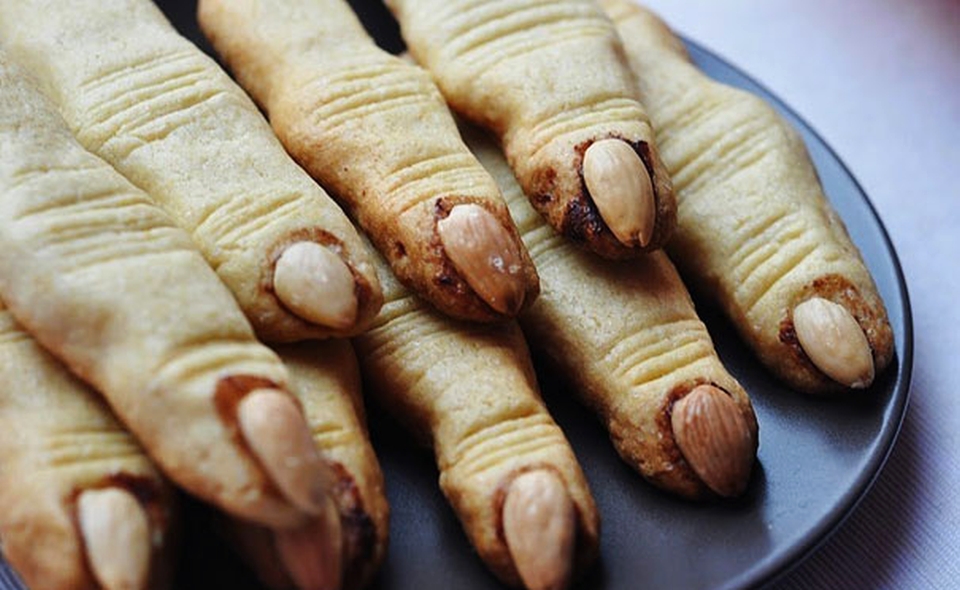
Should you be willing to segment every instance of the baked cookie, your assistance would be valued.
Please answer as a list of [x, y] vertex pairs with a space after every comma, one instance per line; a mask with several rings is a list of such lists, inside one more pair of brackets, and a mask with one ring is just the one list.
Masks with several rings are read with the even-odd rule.
[[468, 119], [496, 134], [520, 183], [533, 205], [559, 233], [606, 258], [625, 258], [656, 249], [666, 243], [674, 227], [676, 207], [669, 176], [658, 155], [653, 134], [613, 26], [593, 0], [511, 0], [492, 2], [481, 0], [385, 0], [399, 21], [404, 39], [416, 60], [430, 70], [452, 108]]
[[352, 214], [405, 285], [445, 313], [461, 319], [488, 321], [514, 317], [538, 292], [537, 274], [516, 232], [496, 184], [464, 146], [448, 107], [426, 71], [378, 48], [344, 0], [203, 0], [199, 5], [199, 20], [208, 39], [252, 97], [263, 107], [285, 147], [314, 178], [334, 193]]
[[240, 517], [279, 527], [294, 526], [331, 503], [327, 495], [328, 470], [314, 447], [298, 403], [286, 390], [287, 371], [275, 354], [255, 339], [252, 329], [233, 298], [184, 232], [144, 194], [106, 163], [80, 147], [52, 104], [0, 51], [0, 292], [15, 319], [73, 372], [104, 394], [115, 412], [167, 476], [192, 493]]
[[692, 286], [717, 301], [765, 366], [795, 389], [816, 394], [868, 387], [893, 357], [893, 338], [886, 311], [869, 272], [843, 224], [826, 199], [801, 137], [772, 108], [755, 95], [712, 81], [690, 62], [682, 43], [657, 16], [625, 0], [602, 0], [625, 42], [630, 61], [639, 78], [639, 89], [655, 126], [663, 160], [671, 172], [679, 201], [678, 232], [668, 251]]
[[329, 339], [321, 342], [297, 343], [274, 348], [291, 372], [291, 386], [302, 405], [317, 447], [333, 470], [335, 478], [333, 488], [341, 525], [341, 562], [332, 561], [324, 552], [324, 540], [330, 523], [322, 519], [316, 519], [294, 530], [273, 530], [249, 524], [240, 520], [220, 521], [229, 540], [253, 568], [264, 585], [274, 589], [293, 588], [329, 588], [357, 589], [367, 586], [376, 574], [386, 552], [389, 511], [385, 495], [383, 476], [367, 433], [357, 360], [349, 341]]
[[58, 590], [85, 588], [132, 589], [163, 587], [172, 570], [168, 531], [175, 517], [174, 495], [170, 488], [132, 436], [127, 433], [96, 393], [79, 381], [26, 334], [0, 303], [0, 409], [0, 539], [5, 557], [28, 587]]
[[368, 392], [434, 452], [440, 473], [440, 485], [479, 555], [495, 575], [506, 584], [534, 589], [564, 587], [596, 557], [599, 531], [598, 515], [586, 482], [570, 446], [542, 403], [525, 343], [518, 326], [512, 322], [497, 326], [454, 322], [431, 309], [390, 277], [385, 262], [381, 276], [386, 302], [372, 329], [354, 340]]
[[364, 247], [347, 217], [320, 187], [290, 159], [253, 103], [216, 63], [176, 32], [150, 0], [78, 0], [65, 3], [55, 0], [4, 0], [0, 2], [0, 38], [10, 53], [38, 77], [48, 95], [54, 99], [80, 143], [107, 161], [151, 197], [189, 234], [236, 298], [261, 338], [272, 341], [288, 341], [357, 333], [376, 313], [380, 304], [379, 288]]
[[570, 245], [538, 216], [523, 195], [498, 147], [478, 133], [465, 131], [469, 146], [500, 184], [517, 226], [541, 273], [542, 295], [520, 319], [528, 341], [556, 366], [584, 402], [598, 413], [622, 458], [655, 485], [684, 497], [737, 496], [746, 489], [757, 448], [757, 424], [749, 398], [737, 381], [725, 370], [680, 278], [665, 254], [659, 252], [631, 261], [604, 261]]

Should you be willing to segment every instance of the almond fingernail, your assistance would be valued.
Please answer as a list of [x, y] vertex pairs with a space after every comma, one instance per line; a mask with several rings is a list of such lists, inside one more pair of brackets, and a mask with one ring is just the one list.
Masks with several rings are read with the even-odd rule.
[[851, 313], [844, 307], [834, 302], [819, 297], [815, 297], [798, 304], [793, 311], [793, 323], [800, 345], [811, 362], [823, 373], [840, 384], [853, 388], [866, 388], [873, 382], [875, 373], [872, 351], [864, 333]]
[[298, 242], [286, 248], [276, 262], [273, 281], [274, 291], [282, 303], [296, 315], [312, 323], [342, 330], [352, 327], [356, 323], [358, 306], [355, 281], [353, 274], [348, 266], [339, 255], [329, 248], [314, 242]]
[[755, 455], [755, 444], [749, 427], [738, 406], [730, 396], [718, 388], [707, 384], [696, 387], [684, 397], [675, 402], [672, 410], [671, 425], [676, 443], [687, 462], [704, 484], [720, 496], [733, 497], [742, 493], [746, 488]]
[[582, 169], [585, 185], [602, 218], [617, 240], [627, 246], [646, 246], [651, 240], [655, 225], [656, 211], [655, 196], [651, 178], [642, 160], [629, 144], [619, 139], [605, 139], [592, 143], [584, 153]]
[[250, 392], [239, 403], [237, 413], [238, 424], [245, 440], [263, 468], [288, 500], [296, 507], [312, 515], [323, 514], [331, 501], [328, 492], [332, 486], [333, 478], [316, 447], [305, 419], [290, 395], [277, 390], [263, 389]]
[[321, 516], [312, 520], [309, 524], [299, 529], [274, 531], [275, 547], [287, 572], [294, 581], [297, 587], [303, 590], [334, 590], [340, 587], [341, 581], [342, 540], [340, 516], [332, 500]]
[[475, 204], [462, 204], [454, 207], [446, 218], [439, 221], [437, 227], [439, 237], [448, 258], [470, 287], [493, 309], [508, 316], [514, 316], [522, 306], [525, 294], [522, 273], [523, 264], [519, 248], [512, 236], [492, 213]]
[[107, 590], [129, 590], [145, 588], [147, 583], [151, 551], [151, 544], [148, 518], [139, 502], [126, 490], [115, 488], [83, 491], [77, 499], [78, 521], [90, 568], [99, 584]]
[[524, 473], [515, 478], [511, 483], [504, 502], [502, 516], [505, 539], [516, 568], [526, 588], [530, 590], [550, 590], [564, 588], [568, 585], [571, 577], [576, 526], [574, 505], [563, 483], [557, 475], [544, 469]]

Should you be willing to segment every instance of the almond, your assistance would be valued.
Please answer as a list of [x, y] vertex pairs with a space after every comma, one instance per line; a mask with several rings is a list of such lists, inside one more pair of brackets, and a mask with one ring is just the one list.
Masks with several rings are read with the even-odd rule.
[[107, 590], [128, 590], [145, 588], [147, 584], [151, 552], [151, 543], [148, 518], [140, 503], [126, 490], [115, 488], [98, 489], [81, 492], [77, 500], [78, 522], [90, 568], [100, 585]]
[[290, 395], [282, 391], [270, 389], [259, 389], [248, 393], [240, 402], [237, 409], [237, 421], [244, 439], [262, 467], [289, 501], [299, 509], [313, 515], [323, 515], [332, 502], [329, 492], [333, 487], [334, 478], [328, 467], [319, 454], [307, 423], [300, 410]]
[[582, 169], [585, 185], [604, 222], [617, 239], [626, 246], [646, 246], [651, 240], [655, 225], [656, 215], [655, 196], [651, 178], [642, 160], [629, 144], [619, 139], [604, 139], [591, 144], [584, 154]]
[[508, 316], [515, 316], [522, 306], [525, 294], [522, 272], [523, 264], [519, 247], [515, 239], [494, 215], [479, 205], [471, 204], [462, 204], [454, 207], [446, 218], [439, 221], [437, 227], [439, 237], [448, 258], [467, 284], [493, 309]]
[[299, 317], [313, 323], [340, 330], [347, 330], [356, 323], [358, 306], [354, 276], [349, 267], [337, 253], [323, 245], [312, 242], [298, 242], [286, 248], [276, 262], [273, 281], [274, 290], [278, 298], [288, 309]]
[[570, 579], [576, 528], [574, 506], [563, 483], [555, 473], [544, 470], [537, 470], [524, 473], [515, 478], [510, 485], [503, 507], [503, 530], [511, 556], [525, 586], [530, 590], [552, 590], [566, 587]]
[[274, 531], [274, 541], [276, 550], [286, 571], [295, 583], [297, 588], [324, 590], [335, 590], [341, 587], [341, 574], [342, 539], [340, 517], [333, 503], [330, 503], [325, 514], [298, 529]]
[[813, 297], [796, 306], [793, 312], [793, 323], [800, 345], [811, 362], [823, 373], [838, 383], [851, 388], [866, 388], [873, 382], [875, 371], [872, 351], [864, 333], [851, 313], [841, 305], [819, 297]]
[[704, 484], [720, 496], [729, 497], [737, 496], [745, 490], [753, 464], [755, 452], [755, 442], [749, 427], [738, 406], [727, 393], [711, 385], [696, 386], [689, 394], [675, 402], [672, 410], [671, 425], [676, 443], [687, 462]]

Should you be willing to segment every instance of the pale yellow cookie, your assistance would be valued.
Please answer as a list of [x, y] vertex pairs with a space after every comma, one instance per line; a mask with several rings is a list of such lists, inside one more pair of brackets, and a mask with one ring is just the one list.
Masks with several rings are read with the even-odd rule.
[[793, 388], [814, 394], [868, 386], [893, 356], [893, 337], [884, 306], [869, 272], [843, 224], [826, 199], [801, 137], [774, 109], [755, 95], [712, 81], [691, 63], [682, 44], [655, 15], [626, 0], [601, 0], [623, 38], [643, 98], [655, 126], [663, 160], [673, 176], [679, 205], [677, 236], [668, 249], [685, 276], [703, 294], [717, 301], [762, 362]]
[[343, 554], [343, 585], [344, 589], [364, 587], [369, 584], [378, 570], [387, 550], [389, 509], [386, 500], [383, 476], [367, 432], [359, 369], [356, 356], [350, 342], [341, 339], [281, 346], [275, 349], [290, 371], [292, 389], [300, 400], [317, 446], [327, 462], [331, 464], [336, 478], [334, 490], [342, 524]]
[[377, 573], [387, 548], [389, 510], [385, 495], [383, 476], [367, 433], [357, 358], [348, 341], [331, 339], [326, 341], [292, 344], [274, 348], [291, 372], [291, 386], [302, 405], [317, 447], [331, 466], [334, 479], [333, 488], [339, 514], [342, 559], [337, 563], [327, 553], [324, 538], [331, 523], [319, 517], [294, 530], [273, 530], [248, 524], [240, 520], [220, 521], [230, 542], [255, 571], [262, 584], [272, 589], [337, 587], [349, 590], [366, 587]]
[[360, 332], [379, 307], [381, 293], [364, 247], [346, 216], [321, 188], [290, 159], [253, 103], [217, 64], [174, 30], [150, 0], [1, 0], [0, 5], [0, 42], [40, 80], [46, 92], [53, 98], [81, 144], [104, 159], [152, 197], [192, 238], [236, 298], [261, 338], [277, 342]]
[[312, 176], [333, 192], [352, 213], [404, 284], [445, 313], [463, 319], [487, 321], [513, 317], [536, 297], [538, 284], [535, 270], [512, 223], [497, 186], [464, 145], [445, 102], [426, 71], [378, 48], [344, 0], [205, 0], [199, 3], [199, 21], [209, 40], [243, 86], [264, 109], [285, 147]]
[[592, 0], [386, 0], [401, 25], [402, 34], [415, 60], [429, 69], [452, 107], [471, 121], [491, 130], [499, 139], [518, 180], [534, 206], [558, 232], [606, 258], [625, 258], [662, 247], [673, 231], [676, 209], [670, 180], [658, 154], [650, 126], [614, 28]]
[[192, 493], [236, 515], [274, 526], [292, 526], [327, 506], [326, 469], [310, 439], [308, 429], [297, 402], [286, 390], [287, 372], [275, 354], [255, 339], [252, 329], [233, 298], [184, 232], [142, 192], [100, 159], [80, 147], [54, 107], [0, 51], [0, 292], [12, 315], [42, 344], [79, 376], [103, 393], [116, 413], [168, 477]]
[[175, 516], [173, 492], [132, 436], [127, 433], [98, 396], [63, 367], [25, 333], [0, 303], [0, 454], [0, 543], [5, 557], [28, 587], [56, 590], [83, 588], [137, 588], [160, 587], [170, 577], [173, 556], [167, 532]]
[[505, 583], [536, 588], [561, 588], [593, 561], [598, 549], [598, 514], [586, 482], [570, 446], [542, 403], [525, 342], [515, 322], [496, 326], [458, 323], [442, 316], [415, 297], [390, 276], [384, 262], [381, 277], [385, 295], [385, 304], [371, 331], [354, 339], [368, 391], [425, 444], [432, 446], [440, 473], [440, 485], [479, 555], [495, 575]]
[[541, 273], [542, 295], [520, 320], [531, 346], [542, 351], [572, 384], [579, 397], [599, 414], [622, 458], [655, 485], [685, 497], [702, 497], [710, 491], [723, 496], [736, 496], [745, 490], [757, 449], [757, 424], [749, 398], [737, 381], [725, 370], [680, 278], [665, 254], [659, 252], [631, 261], [606, 261], [571, 246], [538, 216], [529, 205], [498, 148], [477, 133], [467, 133], [468, 144], [499, 183], [518, 227]]

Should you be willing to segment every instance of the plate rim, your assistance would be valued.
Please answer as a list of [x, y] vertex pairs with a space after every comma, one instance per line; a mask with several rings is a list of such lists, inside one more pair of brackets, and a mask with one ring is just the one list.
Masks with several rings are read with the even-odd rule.
[[683, 34], [678, 34], [693, 58], [697, 55], [705, 55], [718, 61], [763, 94], [762, 98], [797, 121], [826, 151], [850, 180], [867, 207], [879, 231], [884, 252], [891, 264], [897, 296], [902, 308], [903, 349], [894, 356], [897, 372], [888, 409], [892, 414], [892, 419], [886, 421], [878, 434], [879, 445], [868, 457], [867, 464], [856, 477], [854, 482], [839, 498], [837, 504], [822, 517], [817, 525], [808, 530], [795, 542], [769, 560], [747, 569], [728, 584], [732, 588], [767, 588], [785, 578], [827, 543], [852, 515], [877, 482], [896, 444], [905, 419], [912, 391], [914, 344], [913, 314], [908, 286], [900, 259], [888, 230], [869, 195], [836, 150], [810, 122], [767, 86], [719, 52]]
[[[821, 516], [816, 525], [808, 529], [795, 541], [786, 545], [767, 559], [761, 559], [724, 583], [728, 588], [767, 588], [784, 579], [826, 544], [859, 507], [879, 479], [899, 438], [908, 409], [912, 391], [914, 356], [914, 334], [913, 315], [908, 286], [901, 262], [888, 230], [869, 195], [834, 148], [809, 122], [775, 92], [721, 53], [685, 35], [679, 35], [692, 55], [704, 55], [720, 63], [739, 78], [760, 91], [763, 99], [794, 119], [818, 142], [851, 182], [866, 206], [878, 230], [884, 256], [889, 260], [893, 274], [896, 299], [902, 312], [902, 347], [894, 358], [897, 372], [894, 382], [891, 386], [892, 394], [885, 411], [889, 413], [889, 418], [885, 418], [877, 435], [878, 443], [866, 457], [866, 464], [849, 487], [839, 496], [833, 507]], [[10, 564], [3, 560], [0, 570], [0, 587], [6, 586], [5, 573], [12, 574], [14, 580], [20, 581]], [[201, 44], [181, 30], [183, 35], [202, 48]], [[638, 485], [648, 485], [640, 480], [638, 475]], [[760, 363], [754, 355], [752, 362]]]

